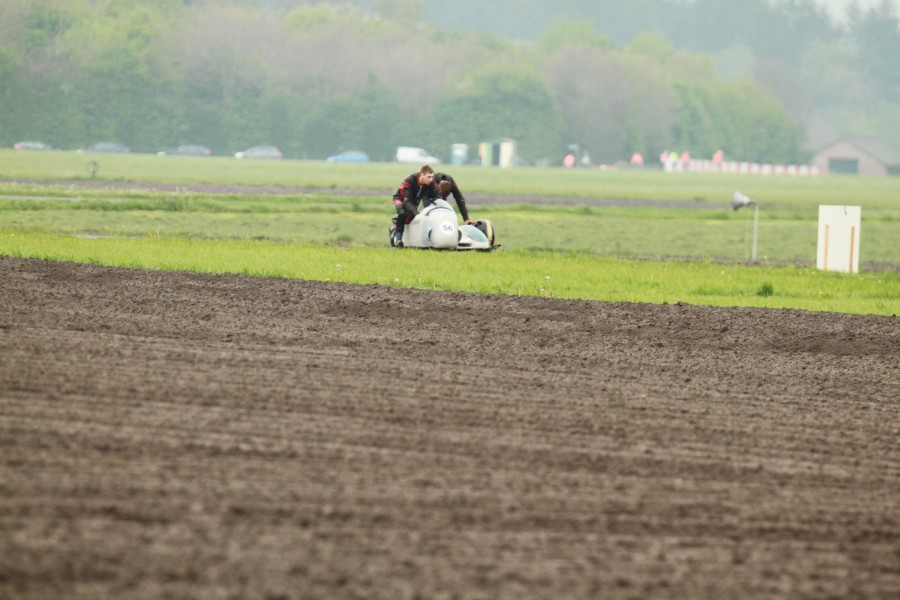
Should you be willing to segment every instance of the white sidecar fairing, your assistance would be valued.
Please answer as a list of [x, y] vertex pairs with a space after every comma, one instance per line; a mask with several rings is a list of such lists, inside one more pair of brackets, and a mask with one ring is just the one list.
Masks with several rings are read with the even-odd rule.
[[[479, 221], [474, 225], [458, 225], [457, 215], [451, 205], [444, 200], [438, 199], [423, 209], [405, 228], [402, 245], [407, 248], [422, 248], [446, 250], [478, 250], [489, 251], [494, 249], [494, 232], [492, 224], [486, 220]], [[391, 243], [393, 246], [393, 227], [391, 233]]]

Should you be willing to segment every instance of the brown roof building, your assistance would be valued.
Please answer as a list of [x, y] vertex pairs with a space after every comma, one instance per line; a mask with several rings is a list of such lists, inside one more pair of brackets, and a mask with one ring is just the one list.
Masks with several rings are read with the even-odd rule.
[[867, 137], [845, 137], [832, 142], [817, 152], [812, 163], [822, 172], [865, 175], [870, 176], [900, 175], [900, 152], [878, 139]]

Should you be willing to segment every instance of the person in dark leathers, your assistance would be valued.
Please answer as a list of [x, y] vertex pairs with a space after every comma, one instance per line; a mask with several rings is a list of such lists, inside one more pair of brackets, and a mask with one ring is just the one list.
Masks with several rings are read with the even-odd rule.
[[411, 174], [404, 179], [393, 197], [395, 208], [397, 214], [394, 238], [394, 245], [401, 248], [405, 225], [413, 219], [418, 212], [418, 204], [422, 201], [425, 206], [440, 197], [434, 181], [434, 170], [428, 165], [424, 165], [419, 172]]
[[434, 182], [438, 189], [438, 193], [441, 198], [445, 200], [452, 195], [466, 224], [470, 224], [475, 223], [469, 217], [465, 199], [453, 177], [445, 173], [436, 172], [434, 175]]

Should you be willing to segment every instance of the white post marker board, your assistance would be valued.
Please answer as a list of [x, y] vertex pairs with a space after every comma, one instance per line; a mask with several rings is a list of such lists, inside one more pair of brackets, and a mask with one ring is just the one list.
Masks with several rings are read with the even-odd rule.
[[859, 257], [861, 213], [861, 206], [819, 205], [819, 220], [817, 254], [817, 266], [818, 270], [858, 273]]

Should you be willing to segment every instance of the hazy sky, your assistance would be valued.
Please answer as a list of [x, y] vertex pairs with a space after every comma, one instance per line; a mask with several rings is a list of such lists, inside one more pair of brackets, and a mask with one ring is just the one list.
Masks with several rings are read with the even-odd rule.
[[[818, 3], [824, 6], [836, 17], [843, 20], [846, 7], [850, 4], [851, 0], [817, 0]], [[882, 0], [858, 0], [859, 5], [864, 8], [879, 6]], [[900, 0], [890, 0], [896, 9], [900, 12]]]

